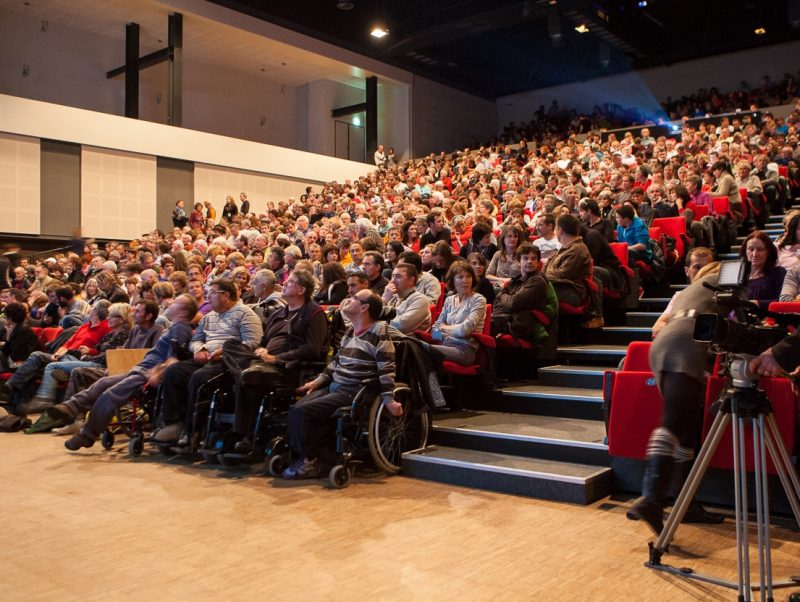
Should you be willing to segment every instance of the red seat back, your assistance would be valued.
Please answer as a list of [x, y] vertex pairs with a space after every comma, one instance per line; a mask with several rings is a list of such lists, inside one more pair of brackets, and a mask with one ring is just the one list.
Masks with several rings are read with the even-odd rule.
[[615, 374], [608, 430], [608, 451], [610, 455], [644, 460], [651, 432], [660, 424], [663, 407], [663, 400], [658, 390], [653, 374], [648, 371], [622, 371]]
[[726, 215], [730, 214], [730, 199], [726, 196], [712, 198], [715, 211], [717, 214]]
[[629, 344], [627, 350], [622, 370], [625, 371], [640, 371], [651, 372], [649, 361], [649, 353], [652, 341], [634, 341]]
[[779, 165], [778, 168], [779, 176], [781, 176], [788, 179], [789, 177], [789, 170], [788, 166], [784, 165]]
[[710, 208], [706, 205], [695, 205], [692, 209], [694, 215], [693, 220], [697, 221], [710, 214]]
[[627, 243], [613, 242], [615, 243], [610, 243], [610, 247], [619, 260], [622, 265], [627, 266], [628, 264], [628, 247]]

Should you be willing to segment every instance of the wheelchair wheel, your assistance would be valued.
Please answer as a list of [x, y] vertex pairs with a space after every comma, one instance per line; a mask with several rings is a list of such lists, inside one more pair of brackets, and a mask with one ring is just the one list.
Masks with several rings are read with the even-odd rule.
[[136, 457], [140, 456], [142, 454], [144, 445], [142, 435], [140, 434], [136, 434], [129, 440], [128, 447], [129, 455]]
[[102, 447], [106, 450], [110, 450], [113, 448], [115, 441], [115, 437], [114, 433], [106, 429], [101, 436], [101, 441]]
[[350, 470], [344, 465], [339, 464], [332, 467], [329, 473], [328, 479], [330, 484], [332, 487], [342, 489], [348, 486], [352, 475]]
[[411, 408], [410, 389], [402, 388], [395, 391], [395, 400], [403, 404], [403, 415], [399, 417], [392, 416], [386, 409], [381, 400], [377, 398], [370, 409], [368, 435], [368, 442], [370, 454], [378, 469], [390, 474], [399, 473], [401, 466], [401, 457], [403, 453], [425, 447], [430, 427], [430, 418], [428, 412], [416, 412]]
[[270, 457], [268, 463], [268, 470], [271, 476], [276, 477], [281, 477], [284, 469], [288, 466], [287, 457], [283, 454], [279, 453]]

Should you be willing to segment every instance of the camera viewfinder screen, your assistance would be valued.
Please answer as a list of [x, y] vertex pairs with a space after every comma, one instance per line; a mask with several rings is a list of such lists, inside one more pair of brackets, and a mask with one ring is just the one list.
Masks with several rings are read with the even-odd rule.
[[721, 261], [718, 286], [742, 286], [746, 284], [745, 267], [745, 260], [737, 260]]

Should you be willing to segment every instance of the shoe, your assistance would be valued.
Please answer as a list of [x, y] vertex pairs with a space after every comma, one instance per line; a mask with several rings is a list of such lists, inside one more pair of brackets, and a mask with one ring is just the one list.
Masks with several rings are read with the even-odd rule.
[[53, 429], [52, 433], [62, 436], [69, 435], [73, 435], [79, 432], [84, 425], [84, 421], [80, 420], [75, 420], [75, 421], [62, 427]]
[[42, 433], [51, 431], [55, 427], [62, 426], [63, 424], [60, 420], [51, 418], [47, 413], [42, 413], [36, 421], [31, 426], [24, 428], [24, 434], [31, 434]]
[[253, 364], [241, 372], [241, 383], [248, 385], [258, 385], [263, 384], [267, 375], [275, 374], [264, 364], [259, 362]]
[[93, 446], [95, 442], [95, 440], [85, 434], [79, 432], [64, 443], [64, 446], [71, 451], [76, 451], [82, 448], [89, 448]]
[[35, 397], [29, 401], [18, 404], [16, 408], [17, 412], [24, 414], [32, 414], [41, 413], [54, 406], [54, 401], [39, 397]]
[[75, 422], [75, 417], [65, 404], [55, 404], [43, 412], [51, 418], [60, 422], [60, 426], [65, 426]]
[[626, 517], [631, 520], [643, 520], [658, 537], [663, 529], [663, 507], [662, 505], [647, 498], [643, 497], [638, 499], [630, 509], [626, 512]]
[[725, 519], [725, 515], [707, 510], [700, 503], [695, 500], [693, 500], [690, 504], [681, 522], [688, 524], [721, 524]]
[[300, 459], [282, 472], [282, 477], [285, 479], [294, 480], [314, 478], [318, 477], [320, 473], [320, 464], [319, 459], [308, 461], [305, 459]]
[[594, 317], [589, 320], [582, 323], [581, 327], [585, 329], [595, 329], [604, 327], [604, 321], [603, 317]]
[[183, 424], [180, 422], [175, 422], [164, 427], [155, 432], [151, 437], [151, 441], [159, 444], [176, 442], [180, 438], [183, 431]]
[[56, 369], [51, 372], [51, 375], [56, 381], [65, 383], [70, 380], [70, 373], [65, 371], [61, 369]]

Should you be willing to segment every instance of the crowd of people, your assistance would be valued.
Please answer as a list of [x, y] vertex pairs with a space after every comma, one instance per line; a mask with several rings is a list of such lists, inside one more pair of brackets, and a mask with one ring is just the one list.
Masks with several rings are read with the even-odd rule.
[[[380, 168], [355, 181], [333, 182], [295, 198], [273, 201], [227, 198], [218, 218], [213, 202], [196, 202], [188, 215], [182, 201], [176, 202], [173, 231], [152, 231], [133, 241], [92, 242], [42, 259], [16, 258], [0, 281], [2, 368], [13, 373], [0, 390], [0, 399], [13, 415], [44, 412], [39, 429], [58, 428], [72, 437], [65, 444], [70, 451], [93, 445], [116, 411], [137, 388], [161, 383], [166, 394], [154, 443], [190, 445], [188, 421], [202, 384], [225, 370], [237, 374], [235, 434], [228, 443], [244, 453], [252, 448], [251, 430], [260, 394], [278, 384], [296, 387], [306, 396], [290, 411], [289, 437], [298, 461], [285, 471], [287, 479], [319, 475], [319, 445], [330, 422], [330, 408], [365, 383], [375, 384], [388, 411], [399, 416], [404, 410], [391, 394], [395, 368], [393, 338], [431, 330], [421, 344], [436, 365], [446, 360], [467, 365], [476, 361], [475, 333], [508, 336], [538, 345], [548, 336], [534, 309], [555, 321], [560, 303], [584, 307], [584, 328], [603, 326], [603, 288], [622, 290], [625, 270], [609, 243], [626, 242], [632, 267], [655, 261], [647, 225], [653, 217], [684, 215], [688, 229], [715, 252], [713, 228], [694, 228], [694, 211], [705, 204], [713, 218], [715, 196], [728, 196], [736, 226], [746, 228], [739, 189], [765, 198], [764, 211], [780, 211], [797, 194], [799, 98], [794, 111], [782, 125], [768, 114], [755, 122], [749, 114], [715, 125], [685, 126], [678, 138], [651, 137], [647, 128], [604, 140], [594, 132], [581, 144], [568, 135], [533, 148], [498, 145], [437, 154], [396, 164], [375, 155]], [[741, 250], [752, 263], [752, 299], [778, 299], [782, 289], [800, 281], [800, 217], [792, 214], [778, 246], [759, 231], [751, 233]], [[116, 347], [151, 349], [129, 374], [107, 377], [105, 352]], [[48, 351], [40, 349], [32, 327], [62, 327], [62, 335]], [[299, 363], [329, 360], [328, 368], [311, 382], [300, 383]], [[63, 400], [57, 404], [58, 380], [68, 384]], [[331, 321], [323, 307], [339, 306]], [[487, 305], [495, 309], [487, 325]]]

